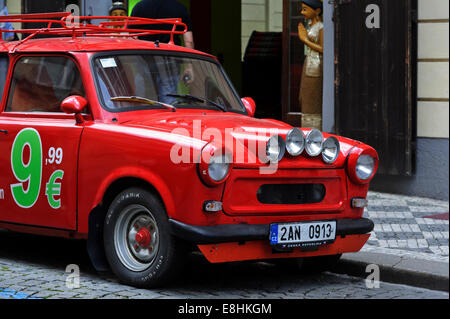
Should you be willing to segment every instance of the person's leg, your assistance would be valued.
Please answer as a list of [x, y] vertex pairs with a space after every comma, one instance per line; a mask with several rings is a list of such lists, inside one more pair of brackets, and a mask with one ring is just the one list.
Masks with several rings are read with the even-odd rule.
[[178, 86], [180, 78], [180, 69], [178, 65], [173, 65], [171, 66], [167, 66], [166, 70], [167, 72], [162, 73], [158, 76], [157, 83], [159, 90], [159, 101], [168, 104], [172, 104], [176, 102], [177, 98], [166, 96], [169, 94], [177, 94]]

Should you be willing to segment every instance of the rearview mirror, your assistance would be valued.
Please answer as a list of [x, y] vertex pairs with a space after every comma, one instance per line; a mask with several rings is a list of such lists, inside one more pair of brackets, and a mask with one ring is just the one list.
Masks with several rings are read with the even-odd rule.
[[61, 108], [65, 113], [70, 114], [74, 114], [75, 116], [76, 122], [79, 124], [84, 122], [84, 119], [81, 113], [84, 110], [88, 103], [86, 99], [84, 97], [77, 95], [72, 95], [74, 96], [70, 96], [63, 100], [61, 104]]
[[246, 98], [242, 98], [241, 100], [245, 107], [249, 116], [252, 117], [254, 117], [256, 108], [256, 104], [254, 100], [253, 99], [249, 97], [244, 97]]

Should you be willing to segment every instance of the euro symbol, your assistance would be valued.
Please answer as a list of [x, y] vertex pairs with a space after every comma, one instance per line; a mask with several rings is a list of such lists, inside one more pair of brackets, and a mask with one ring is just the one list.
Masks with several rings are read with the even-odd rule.
[[62, 180], [63, 178], [64, 172], [61, 170], [56, 170], [52, 175], [49, 180], [49, 181], [46, 185], [46, 193], [45, 193], [48, 198], [48, 202], [50, 206], [54, 209], [59, 209], [61, 206], [61, 199], [55, 199], [55, 197], [59, 197], [61, 194], [61, 183], [55, 181], [58, 179]]

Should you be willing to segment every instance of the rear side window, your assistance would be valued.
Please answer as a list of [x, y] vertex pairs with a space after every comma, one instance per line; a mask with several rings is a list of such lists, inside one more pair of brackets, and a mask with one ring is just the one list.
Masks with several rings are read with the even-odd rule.
[[22, 57], [16, 64], [14, 69], [10, 93], [8, 99], [7, 112], [62, 112], [60, 108], [61, 102], [70, 95], [78, 95], [85, 96], [81, 76], [77, 67], [71, 59], [66, 57], [55, 57], [47, 56], [45, 57]]
[[2, 55], [0, 55], [0, 102], [2, 99], [5, 88], [5, 85], [7, 77], [7, 75], [9, 67], [9, 60], [8, 56]]

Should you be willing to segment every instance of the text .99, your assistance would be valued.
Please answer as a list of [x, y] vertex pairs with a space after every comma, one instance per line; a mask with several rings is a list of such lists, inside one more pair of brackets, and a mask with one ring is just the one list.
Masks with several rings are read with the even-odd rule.
[[51, 147], [48, 152], [48, 156], [47, 163], [51, 164], [55, 163], [59, 165], [60, 164], [61, 164], [63, 157], [63, 150], [60, 148], [55, 149], [54, 147]]

